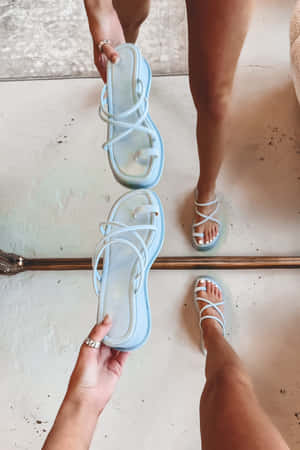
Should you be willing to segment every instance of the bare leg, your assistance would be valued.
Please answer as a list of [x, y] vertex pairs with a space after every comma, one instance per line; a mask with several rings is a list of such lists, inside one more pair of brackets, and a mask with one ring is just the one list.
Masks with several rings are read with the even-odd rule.
[[[223, 336], [221, 327], [215, 320], [207, 319], [202, 322], [205, 345], [207, 350], [206, 371], [206, 384], [200, 401], [200, 414], [202, 445], [203, 450], [264, 450], [268, 449], [277, 450], [288, 450], [288, 446], [262, 409], [255, 395], [251, 381], [237, 355]], [[203, 297], [207, 298], [216, 303], [221, 300], [221, 293], [217, 287], [211, 283], [206, 282], [207, 291], [198, 293]], [[217, 315], [216, 311], [212, 308], [208, 308], [202, 315]], [[204, 302], [199, 301], [199, 308], [205, 306]]]
[[[198, 115], [197, 124], [197, 139], [201, 171], [198, 183], [198, 201], [203, 203], [215, 199], [216, 180], [224, 157], [224, 141], [233, 80], [239, 56], [248, 28], [248, 24], [252, 9], [253, 0], [186, 0], [188, 17], [189, 43], [189, 67], [191, 91]], [[210, 221], [195, 230], [204, 233], [204, 240], [198, 238], [198, 243], [209, 243], [216, 235], [218, 231], [218, 225]], [[204, 207], [198, 209], [205, 214], [210, 214], [215, 207]], [[199, 217], [195, 216], [197, 221], [199, 223]]]
[[145, 20], [148, 16], [150, 8], [150, 0], [146, 0], [142, 1], [138, 0], [132, 0], [128, 1], [120, 0], [113, 0], [113, 4], [118, 14], [123, 30], [125, 37], [126, 42], [135, 43], [137, 39], [140, 27]]

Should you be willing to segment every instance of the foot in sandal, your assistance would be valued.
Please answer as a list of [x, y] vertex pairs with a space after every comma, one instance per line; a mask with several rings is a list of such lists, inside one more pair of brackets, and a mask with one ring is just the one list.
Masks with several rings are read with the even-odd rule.
[[200, 251], [209, 250], [215, 246], [220, 236], [221, 230], [221, 223], [217, 216], [220, 202], [215, 193], [208, 196], [203, 197], [195, 190], [194, 211], [194, 217], [192, 229], [192, 241], [194, 248]]
[[[194, 292], [194, 303], [199, 315], [199, 324], [202, 335], [208, 333], [211, 328], [219, 329], [220, 333], [225, 334], [224, 302], [222, 290], [218, 284], [210, 277], [203, 276], [198, 278], [195, 283]], [[203, 343], [203, 335], [202, 338], [202, 347], [204, 350]]]

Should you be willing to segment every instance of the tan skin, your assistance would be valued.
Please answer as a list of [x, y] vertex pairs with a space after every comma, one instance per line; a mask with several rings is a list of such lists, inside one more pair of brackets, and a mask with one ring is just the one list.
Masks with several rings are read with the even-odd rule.
[[[100, 349], [93, 349], [83, 344], [80, 351], [77, 362], [73, 371], [66, 394], [53, 426], [43, 446], [43, 450], [60, 450], [64, 449], [77, 450], [85, 450], [89, 448], [98, 419], [111, 397], [117, 382], [121, 375], [123, 367], [128, 356], [128, 352], [120, 352], [110, 348], [102, 344]], [[92, 329], [89, 335], [94, 341], [101, 341], [110, 329], [112, 324], [111, 319], [107, 316], [103, 321]]]
[[[202, 322], [204, 342], [207, 350], [206, 367], [206, 383], [200, 400], [200, 417], [202, 445], [202, 450], [288, 450], [289, 448], [278, 431], [263, 410], [257, 399], [250, 379], [240, 359], [223, 336], [222, 328], [215, 320], [207, 319]], [[197, 295], [208, 299], [215, 303], [222, 301], [222, 294], [219, 288], [213, 282], [199, 281], [198, 286], [206, 286], [206, 292], [200, 291]], [[218, 317], [218, 313], [212, 308], [208, 308], [202, 315], [212, 315]], [[200, 309], [205, 306], [205, 302], [199, 300], [198, 304]]]
[[[206, 383], [200, 400], [200, 415], [202, 450], [263, 450], [290, 450], [281, 435], [264, 412], [255, 395], [251, 381], [244, 368], [239, 358], [223, 336], [222, 329], [218, 323], [211, 319], [203, 320], [203, 336], [207, 351], [206, 366]], [[128, 353], [119, 352], [109, 348], [102, 344], [100, 349], [92, 349], [83, 344], [69, 384], [68, 389], [53, 426], [43, 446], [43, 450], [59, 450], [63, 449], [78, 450], [89, 450], [90, 445], [98, 419], [108, 402], [121, 375]], [[206, 286], [206, 292], [200, 291], [199, 295], [215, 303], [222, 301], [222, 293], [213, 282], [199, 281], [199, 286]], [[91, 338], [100, 342], [108, 332], [112, 324], [110, 318], [106, 317], [102, 323], [94, 327], [90, 334]], [[217, 312], [212, 308], [208, 308], [202, 315], [217, 316]], [[205, 307], [205, 302], [199, 300], [199, 308]]]
[[[196, 198], [199, 203], [204, 203], [215, 199], [216, 182], [224, 157], [225, 141], [232, 86], [237, 63], [246, 34], [254, 0], [186, 0], [188, 21], [189, 49], [189, 72], [191, 92], [197, 112], [197, 124], [196, 129], [199, 158], [201, 170], [196, 189], [197, 194]], [[118, 54], [113, 48], [124, 42], [136, 42], [140, 26], [149, 14], [150, 0], [141, 1], [137, 0], [85, 0], [85, 4], [94, 46], [95, 63], [102, 78], [106, 83], [106, 65], [107, 59], [113, 62], [117, 61]], [[218, 232], [218, 224], [210, 220], [194, 230], [205, 235], [196, 239], [199, 244], [207, 244], [213, 241]], [[112, 45], [105, 45], [101, 54], [97, 45], [103, 38], [112, 40]], [[199, 211], [207, 215], [213, 212], [215, 205], [204, 207], [198, 207]], [[202, 220], [195, 213], [195, 224]]]
[[[216, 181], [224, 156], [224, 140], [232, 85], [237, 62], [247, 30], [253, 0], [187, 0], [189, 32], [189, 58], [191, 91], [198, 114], [197, 135], [201, 173], [197, 184], [199, 203], [214, 199]], [[207, 351], [206, 368], [206, 382], [200, 404], [201, 437], [203, 450], [288, 450], [286, 443], [263, 411], [254, 393], [252, 384], [239, 358], [223, 336], [220, 325], [212, 319], [203, 320], [203, 336]], [[52, 429], [44, 445], [43, 450], [69, 449], [84, 450], [89, 448], [97, 420], [111, 396], [128, 354], [116, 352], [102, 345], [100, 350], [91, 349], [83, 344], [67, 392]], [[95, 63], [102, 78], [106, 81], [106, 59], [116, 63], [119, 54], [113, 48], [124, 42], [135, 42], [138, 35], [139, 28], [149, 12], [149, 1], [125, 0], [84, 0], [94, 44]], [[198, 285], [206, 284], [206, 292], [201, 292], [201, 296], [217, 303], [223, 298], [220, 289], [213, 283], [204, 281]], [[94, 327], [90, 335], [95, 340], [101, 340], [111, 327], [111, 320], [107, 317], [105, 322]], [[196, 231], [204, 232], [204, 243], [211, 242], [218, 230], [214, 222], [209, 222]], [[97, 46], [102, 39], [110, 39], [113, 45], [104, 45], [102, 55]], [[208, 308], [203, 315], [216, 315], [214, 308]], [[212, 212], [210, 208], [199, 209], [208, 214]], [[205, 303], [199, 300], [199, 308], [203, 307]]]

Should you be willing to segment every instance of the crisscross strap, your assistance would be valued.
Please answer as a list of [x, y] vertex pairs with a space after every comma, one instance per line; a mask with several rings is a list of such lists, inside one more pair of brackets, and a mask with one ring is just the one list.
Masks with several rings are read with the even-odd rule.
[[[194, 231], [194, 229], [207, 222], [211, 220], [219, 225], [221, 225], [220, 221], [214, 217], [217, 212], [218, 212], [219, 206], [219, 201], [217, 197], [216, 198], [216, 199], [212, 201], [203, 203], [200, 203], [195, 200], [194, 202], [196, 214], [200, 217], [204, 219], [196, 223], [193, 223], [193, 236], [196, 237], [203, 237], [204, 233], [198, 233]], [[197, 207], [201, 207], [214, 205], [215, 204], [216, 204], [216, 208], [214, 210], [211, 214], [207, 215], [199, 211]]]
[[[130, 108], [118, 114], [114, 115], [108, 112], [105, 108], [107, 105], [107, 88], [106, 84], [102, 90], [99, 111], [99, 115], [102, 120], [110, 124], [116, 125], [121, 128], [125, 128], [125, 131], [121, 133], [113, 138], [107, 141], [103, 146], [104, 150], [108, 150], [108, 146], [114, 144], [135, 130], [138, 130], [146, 133], [151, 136], [154, 141], [156, 137], [155, 132], [151, 129], [141, 124], [145, 121], [148, 112], [149, 106], [147, 97], [145, 89], [141, 80], [137, 80], [137, 84], [142, 87], [142, 91], [139, 95], [138, 101]], [[131, 115], [141, 109], [143, 106], [144, 108], [143, 112], [138, 120], [134, 123], [120, 120], [125, 118]], [[153, 148], [150, 146], [149, 150]]]
[[[96, 294], [99, 295], [100, 293], [102, 277], [98, 270], [98, 265], [101, 257], [106, 248], [117, 243], [126, 245], [132, 248], [132, 249], [137, 255], [139, 263], [139, 271], [134, 280], [138, 280], [135, 290], [135, 294], [140, 288], [143, 281], [145, 269], [148, 259], [148, 249], [143, 239], [137, 231], [150, 230], [155, 231], [157, 230], [156, 226], [150, 224], [129, 226], [118, 222], [108, 222], [100, 224], [100, 230], [104, 236], [100, 241], [97, 247], [96, 257], [93, 263], [93, 281]], [[119, 235], [123, 233], [128, 233], [128, 231], [132, 233], [140, 243], [142, 247], [142, 252], [131, 240], [117, 237]], [[116, 226], [120, 229], [109, 232], [106, 231], [112, 226]]]
[[[221, 326], [223, 331], [223, 335], [225, 335], [225, 318], [223, 313], [219, 307], [225, 304], [223, 300], [219, 302], [215, 303], [210, 300], [200, 296], [196, 296], [197, 292], [203, 291], [207, 291], [205, 286], [196, 286], [194, 290], [194, 298], [195, 304], [200, 316], [200, 319], [199, 324], [202, 329], [202, 322], [207, 319], [212, 319], [218, 322]], [[221, 318], [212, 315], [208, 315], [202, 316], [202, 314], [209, 308], [214, 308], [214, 310], [218, 313]], [[207, 304], [200, 309], [198, 304], [198, 300], [203, 302]]]

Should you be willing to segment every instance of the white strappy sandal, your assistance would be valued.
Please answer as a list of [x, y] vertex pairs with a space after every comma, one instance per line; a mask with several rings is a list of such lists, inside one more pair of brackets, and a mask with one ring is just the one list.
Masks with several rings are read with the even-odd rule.
[[[212, 249], [216, 244], [219, 239], [221, 234], [222, 224], [218, 219], [213, 216], [217, 213], [219, 209], [220, 203], [219, 199], [216, 196], [215, 200], [208, 202], [204, 203], [200, 203], [194, 200], [195, 213], [202, 219], [198, 222], [193, 222], [192, 227], [192, 243], [194, 248], [199, 251], [204, 251]], [[210, 243], [206, 244], [199, 244], [197, 241], [198, 238], [203, 238], [205, 233], [196, 232], [196, 228], [209, 221], [212, 221], [218, 224], [219, 228], [218, 232], [216, 236]], [[211, 214], [207, 215], [199, 211], [198, 207], [212, 206], [210, 205], [216, 205], [215, 209]]]
[[[203, 321], [209, 319], [214, 320], [218, 322], [222, 328], [224, 337], [226, 332], [225, 323], [225, 317], [223, 312], [221, 311], [220, 306], [223, 306], [225, 303], [224, 297], [224, 293], [222, 289], [219, 285], [214, 279], [207, 276], [200, 276], [196, 281], [194, 287], [194, 301], [195, 307], [199, 315], [199, 325], [201, 333], [201, 349], [204, 354], [207, 352], [204, 345], [202, 323]], [[221, 291], [222, 295], [222, 300], [218, 302], [213, 302], [206, 298], [196, 295], [200, 292], [206, 291], [206, 285], [200, 286], [198, 285], [200, 281], [204, 282], [209, 281], [213, 283]], [[218, 313], [219, 317], [211, 315], [202, 315], [208, 308], [213, 308]], [[199, 300], [207, 304], [200, 309], [198, 304]]]

